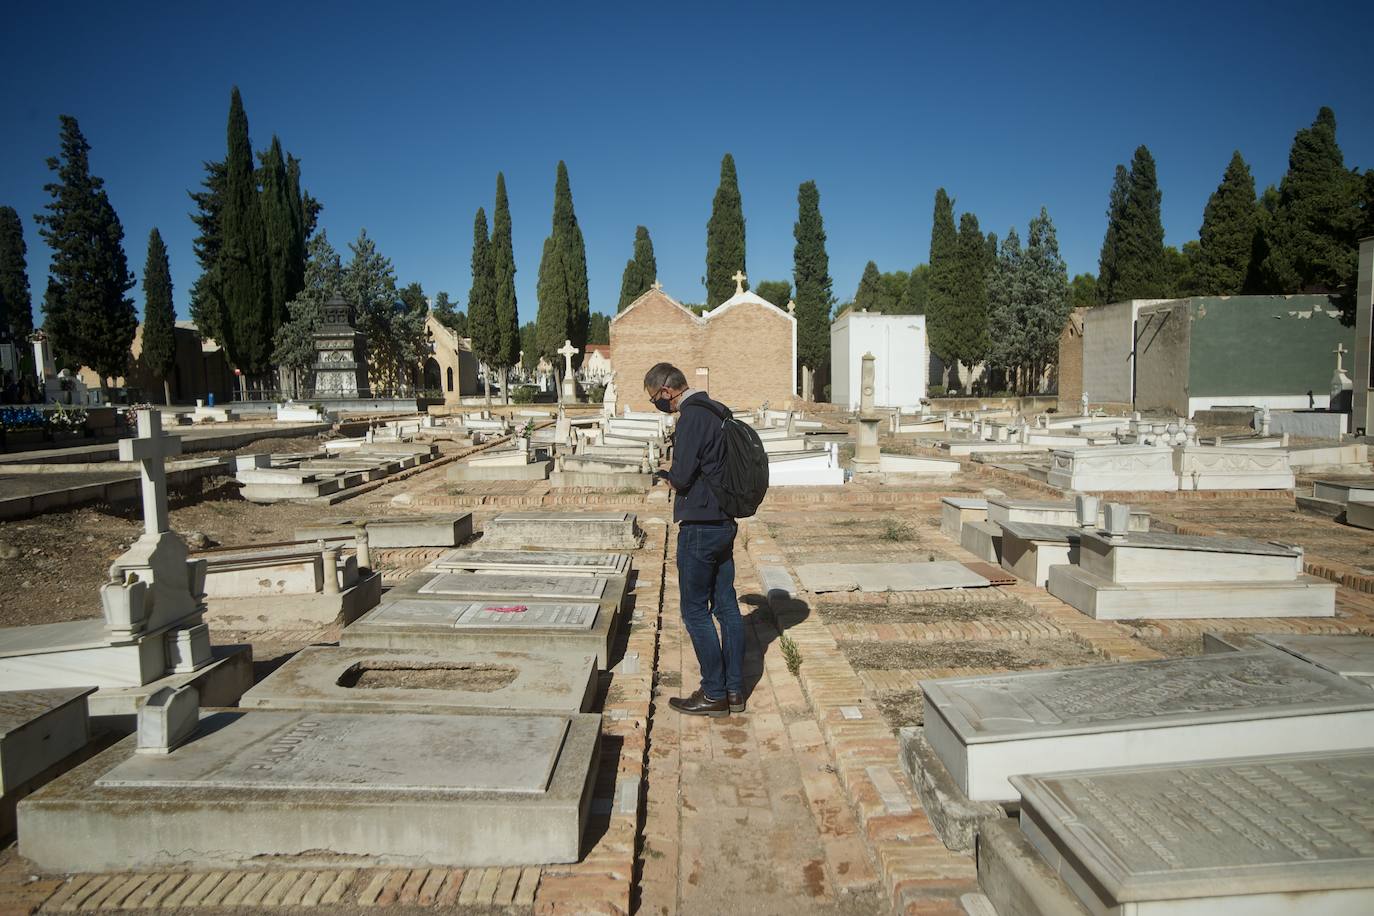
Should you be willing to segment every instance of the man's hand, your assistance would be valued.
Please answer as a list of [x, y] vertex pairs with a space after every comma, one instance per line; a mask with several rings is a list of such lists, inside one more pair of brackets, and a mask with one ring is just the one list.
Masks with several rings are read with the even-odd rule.
[[664, 481], [672, 489], [676, 489], [673, 484], [670, 474], [671, 466], [671, 462], [662, 462], [654, 475]]

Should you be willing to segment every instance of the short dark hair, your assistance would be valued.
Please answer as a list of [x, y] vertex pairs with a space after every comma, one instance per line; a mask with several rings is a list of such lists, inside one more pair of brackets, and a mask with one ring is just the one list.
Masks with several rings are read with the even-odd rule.
[[681, 370], [668, 362], [660, 362], [649, 369], [644, 378], [644, 386], [646, 390], [657, 392], [660, 388], [683, 389], [687, 388], [687, 380]]

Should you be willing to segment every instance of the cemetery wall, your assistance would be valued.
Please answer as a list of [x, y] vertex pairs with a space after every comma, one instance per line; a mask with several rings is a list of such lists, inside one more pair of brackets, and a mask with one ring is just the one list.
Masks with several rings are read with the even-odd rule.
[[1328, 405], [1330, 380], [1335, 367], [1334, 351], [1339, 343], [1353, 353], [1356, 330], [1341, 325], [1338, 304], [1332, 296], [1320, 295], [1199, 297], [1141, 308], [1137, 324], [1136, 408], [1142, 411], [1169, 410], [1183, 416], [1221, 404], [1242, 404], [1280, 408], [1307, 408], [1309, 390], [1317, 407]]
[[1088, 309], [1084, 317], [1082, 386], [1092, 404], [1132, 404], [1134, 395], [1134, 327], [1137, 314], [1142, 304], [1160, 300], [1129, 300]]
[[1351, 429], [1374, 430], [1374, 398], [1370, 395], [1374, 386], [1374, 368], [1371, 364], [1371, 341], [1374, 337], [1374, 251], [1374, 237], [1361, 240], [1358, 255], [1358, 277], [1356, 297], [1356, 342], [1352, 376], [1353, 381], [1352, 394], [1353, 415]]
[[1087, 308], [1074, 308], [1061, 334], [1058, 345], [1057, 380], [1058, 405], [1060, 412], [1075, 411], [1080, 407], [1081, 396], [1084, 392], [1083, 371], [1084, 350], [1083, 339], [1083, 324]]
[[[213, 392], [217, 403], [227, 403], [235, 387], [231, 370], [221, 349], [212, 341], [206, 342], [189, 322], [178, 322], [174, 329], [174, 365], [169, 379], [173, 403], [189, 404], [198, 399], [205, 399]], [[127, 376], [115, 378], [115, 387], [137, 388], [145, 399], [161, 404], [163, 396], [163, 378], [150, 370], [142, 359], [142, 326], [140, 322], [130, 347], [131, 363]], [[93, 368], [82, 366], [77, 374], [88, 388], [99, 388], [102, 380]]]

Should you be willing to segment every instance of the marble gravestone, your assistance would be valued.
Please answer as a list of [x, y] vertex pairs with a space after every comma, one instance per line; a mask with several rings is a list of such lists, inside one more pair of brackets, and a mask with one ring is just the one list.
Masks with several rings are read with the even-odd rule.
[[640, 543], [636, 514], [618, 511], [522, 511], [503, 513], [487, 521], [478, 549], [520, 549], [531, 548], [561, 550], [575, 549], [608, 550], [636, 549]]
[[1047, 588], [1053, 595], [1096, 619], [1175, 619], [1245, 617], [1334, 617], [1336, 584], [1303, 573], [1302, 548], [1241, 538], [1208, 537], [1152, 532], [1128, 532], [1123, 529], [1116, 533], [1084, 530], [1079, 537], [1078, 564], [1053, 566], [1049, 570]]
[[1018, 798], [1009, 776], [1060, 769], [1067, 760], [1082, 768], [1180, 762], [1277, 753], [1297, 747], [1318, 752], [1374, 747], [1374, 692], [1288, 655], [1267, 649], [1263, 650], [1090, 667], [923, 681], [926, 739], [966, 797], [978, 801], [1004, 801]]
[[164, 755], [137, 755], [129, 738], [66, 774], [19, 805], [21, 853], [44, 870], [58, 872], [255, 867], [275, 857], [290, 857], [291, 866], [336, 864], [339, 858], [356, 856], [389, 867], [513, 866], [576, 861], [599, 756], [599, 715], [431, 715], [394, 712], [385, 716], [313, 711], [208, 713], [190, 740]]
[[[1011, 778], [1021, 798], [1020, 831], [1042, 860], [1090, 913], [1276, 916], [1280, 914], [1364, 914], [1374, 910], [1374, 751], [1254, 757], [1186, 765], [1128, 766], [1120, 769], [1045, 773]], [[1026, 888], [992, 883], [984, 885], [1000, 911], [1010, 912], [1015, 898], [1026, 898]]]
[[311, 646], [303, 649], [244, 695], [239, 706], [246, 709], [305, 710], [359, 713], [411, 712], [433, 714], [525, 713], [566, 714], [590, 710], [597, 686], [596, 656], [549, 650], [502, 650], [450, 652]]
[[366, 530], [371, 549], [397, 549], [419, 547], [456, 547], [472, 537], [473, 532], [472, 513], [408, 516], [384, 516], [372, 518], [329, 518], [295, 530], [295, 540], [314, 541], [318, 539], [355, 539], [361, 530]]
[[89, 739], [88, 696], [96, 690], [92, 687], [0, 692], [0, 836], [7, 836], [13, 832], [15, 824], [15, 807], [19, 799], [54, 775], [65, 760], [85, 747]]
[[498, 575], [461, 572], [445, 572], [436, 575], [416, 590], [421, 595], [448, 595], [474, 597], [508, 597], [542, 599], [574, 599], [586, 601], [599, 601], [607, 587], [608, 579], [597, 577], [533, 573]]
[[441, 570], [479, 571], [491, 574], [523, 574], [537, 571], [563, 575], [583, 575], [606, 576], [627, 574], [630, 566], [629, 555], [614, 553], [589, 553], [501, 550], [458, 549], [446, 554], [433, 564], [434, 568]]
[[988, 500], [979, 498], [943, 497], [941, 501], [941, 532], [956, 541], [960, 541], [963, 524], [987, 520]]
[[1374, 687], [1374, 637], [1362, 635], [1294, 634], [1257, 634], [1256, 639], [1260, 642], [1281, 650], [1317, 666], [1370, 687]]

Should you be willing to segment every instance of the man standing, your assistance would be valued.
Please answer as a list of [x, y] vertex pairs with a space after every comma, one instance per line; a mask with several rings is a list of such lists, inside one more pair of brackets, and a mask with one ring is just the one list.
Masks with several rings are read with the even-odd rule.
[[727, 410], [704, 393], [688, 387], [684, 374], [667, 362], [654, 365], [644, 377], [645, 392], [659, 411], [679, 414], [674, 433], [672, 466], [662, 476], [674, 490], [674, 521], [679, 524], [677, 555], [681, 613], [701, 670], [701, 687], [686, 698], [670, 698], [669, 705], [683, 714], [719, 717], [745, 710], [742, 675], [745, 636], [734, 585], [735, 566], [732, 552], [738, 524], [723, 511], [710, 483], [721, 480], [725, 463], [725, 441], [721, 420]]

